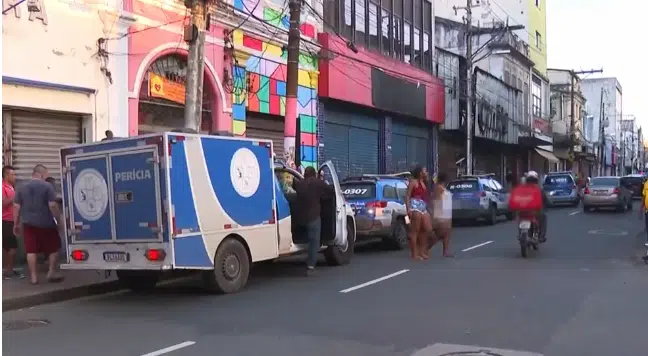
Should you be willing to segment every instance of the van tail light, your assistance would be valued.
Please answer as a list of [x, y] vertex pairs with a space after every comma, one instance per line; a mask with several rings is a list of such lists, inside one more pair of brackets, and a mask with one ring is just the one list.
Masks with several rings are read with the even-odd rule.
[[70, 255], [73, 260], [76, 261], [85, 261], [88, 259], [89, 255], [87, 251], [83, 250], [73, 250]]
[[613, 192], [613, 194], [617, 194], [617, 196], [620, 192], [619, 188], [615, 188]]
[[589, 188], [585, 188], [584, 190], [584, 194], [590, 194], [590, 192]]
[[478, 193], [478, 196], [484, 198], [482, 197], [486, 197], [486, 195], [487, 195], [485, 191], [481, 191], [483, 192]]
[[372, 201], [374, 202], [369, 202], [365, 204], [365, 207], [368, 208], [386, 208], [387, 206], [387, 202], [385, 201]]
[[571, 188], [573, 190], [577, 188], [577, 186], [576, 185], [572, 185]]
[[147, 260], [156, 262], [157, 261], [163, 261], [166, 257], [166, 253], [164, 250], [160, 249], [147, 249], [145, 253], [145, 258], [146, 256]]

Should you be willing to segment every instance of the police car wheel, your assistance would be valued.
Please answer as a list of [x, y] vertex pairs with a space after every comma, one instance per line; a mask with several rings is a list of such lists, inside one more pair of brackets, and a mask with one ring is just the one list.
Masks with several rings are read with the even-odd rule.
[[400, 219], [395, 222], [395, 226], [393, 232], [390, 236], [385, 239], [385, 243], [391, 248], [397, 250], [401, 250], [405, 249], [408, 245], [408, 233], [406, 225], [404, 221]]
[[235, 293], [244, 288], [248, 281], [250, 269], [250, 257], [244, 245], [235, 238], [230, 237], [225, 239], [217, 249], [214, 259], [214, 271], [203, 271], [203, 280], [207, 288], [214, 293], [223, 294]]
[[351, 260], [354, 253], [355, 241], [356, 239], [355, 226], [352, 219], [347, 219], [347, 243], [343, 246], [328, 246], [324, 252], [325, 260], [329, 266], [339, 266], [349, 264]]
[[158, 283], [160, 277], [160, 273], [155, 271], [122, 270], [116, 271], [118, 280], [121, 286], [134, 292], [139, 293], [143, 293], [152, 291]]

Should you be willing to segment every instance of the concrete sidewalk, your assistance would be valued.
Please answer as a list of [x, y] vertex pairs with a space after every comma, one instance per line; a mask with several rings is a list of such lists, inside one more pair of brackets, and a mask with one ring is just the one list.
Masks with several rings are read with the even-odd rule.
[[[40, 278], [40, 283], [36, 285], [31, 285], [27, 276], [25, 279], [2, 280], [2, 312], [7, 311], [32, 307], [38, 305], [52, 303], [87, 296], [112, 292], [120, 289], [114, 272], [107, 279], [103, 272], [74, 270], [64, 270], [60, 272], [65, 278], [61, 283], [48, 283], [44, 272]], [[27, 269], [19, 270], [27, 275]]]

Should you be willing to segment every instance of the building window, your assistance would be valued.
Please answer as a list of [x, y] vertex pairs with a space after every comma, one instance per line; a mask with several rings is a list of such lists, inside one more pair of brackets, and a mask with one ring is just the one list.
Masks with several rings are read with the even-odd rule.
[[541, 35], [537, 30], [536, 33], [536, 47], [540, 50], [542, 50], [542, 39]]
[[355, 40], [356, 44], [362, 45], [366, 45], [366, 32], [365, 9], [365, 0], [355, 0]]
[[433, 25], [432, 0], [332, 0], [324, 8], [324, 16], [335, 28], [334, 32], [338, 33], [359, 46], [414, 65], [432, 73], [433, 69]]
[[532, 81], [532, 114], [536, 117], [542, 117], [542, 84], [539, 78], [533, 76]]
[[369, 5], [369, 48], [379, 50], [379, 36], [378, 31], [379, 33], [378, 24], [378, 6], [375, 4], [370, 2]]

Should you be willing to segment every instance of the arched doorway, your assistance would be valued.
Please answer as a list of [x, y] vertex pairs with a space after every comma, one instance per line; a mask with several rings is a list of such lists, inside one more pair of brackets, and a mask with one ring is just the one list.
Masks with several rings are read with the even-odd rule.
[[[138, 133], [142, 134], [174, 130], [184, 126], [184, 101], [187, 66], [186, 56], [175, 53], [162, 56], [153, 62], [143, 77], [139, 95], [138, 116]], [[212, 126], [212, 111], [217, 107], [213, 103], [215, 89], [210, 85], [209, 81], [205, 79], [203, 89], [203, 107], [201, 125], [201, 132], [208, 133]]]

